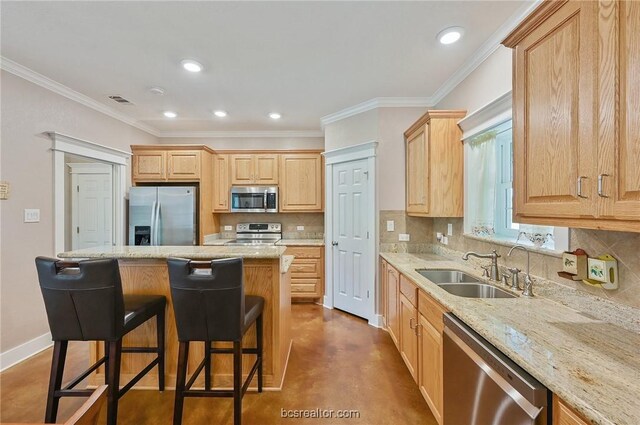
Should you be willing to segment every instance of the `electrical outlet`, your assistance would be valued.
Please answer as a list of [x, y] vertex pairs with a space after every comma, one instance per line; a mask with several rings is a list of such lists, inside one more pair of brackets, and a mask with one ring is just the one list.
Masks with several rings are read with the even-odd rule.
[[447, 234], [448, 236], [452, 236], [453, 234], [453, 227], [452, 223], [448, 223]]
[[297, 231], [303, 231], [305, 230], [305, 226], [301, 225], [299, 225], [296, 227]]
[[388, 220], [386, 223], [388, 233], [389, 232], [393, 232], [395, 229], [395, 221], [393, 220]]
[[227, 225], [225, 225], [224, 228], [225, 231], [233, 231], [233, 226]]
[[408, 234], [404, 234], [402, 233], [398, 235], [399, 241], [410, 241], [410, 235]]
[[444, 245], [448, 245], [448, 238], [447, 236], [443, 236], [442, 241], [442, 242]]
[[444, 235], [442, 233], [438, 232], [436, 234], [436, 238], [438, 242], [442, 241]]
[[24, 222], [27, 223], [33, 223], [40, 222], [40, 209], [24, 209]]

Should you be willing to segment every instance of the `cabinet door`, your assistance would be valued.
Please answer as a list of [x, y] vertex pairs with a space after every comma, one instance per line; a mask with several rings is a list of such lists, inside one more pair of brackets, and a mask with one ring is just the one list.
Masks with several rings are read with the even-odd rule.
[[201, 151], [167, 151], [168, 161], [168, 180], [187, 180], [191, 181], [200, 179]]
[[[601, 190], [598, 194], [601, 201], [601, 217], [622, 220], [640, 220], [640, 168], [637, 164], [640, 160], [640, 76], [640, 3], [635, 1], [607, 2], [607, 7], [618, 10], [603, 12], [601, 16], [617, 16], [617, 21], [612, 19], [600, 23], [606, 32], [602, 39], [600, 52], [601, 74], [600, 82], [601, 146], [599, 161], [598, 177], [601, 181]], [[610, 70], [616, 63], [619, 68], [617, 75]], [[617, 30], [617, 37], [605, 37]], [[616, 110], [616, 93], [619, 93], [618, 104]], [[617, 124], [614, 111], [618, 110]], [[620, 85], [616, 91], [616, 79]]]
[[399, 274], [394, 268], [389, 265], [387, 269], [387, 328], [392, 339], [395, 345], [399, 348], [399, 338], [400, 334], [399, 317], [398, 311], [399, 307]]
[[252, 184], [255, 182], [254, 177], [254, 157], [250, 154], [236, 154], [230, 155], [231, 169], [231, 184], [237, 184], [241, 185], [246, 184]]
[[421, 314], [419, 314], [419, 351], [418, 355], [419, 363], [418, 369], [419, 373], [418, 382], [420, 391], [425, 399], [438, 423], [442, 424], [443, 391], [442, 362], [442, 334]]
[[428, 124], [408, 137], [406, 143], [406, 209], [407, 213], [421, 213], [425, 214], [429, 212], [429, 167], [428, 163], [429, 159], [428, 140]]
[[417, 382], [418, 378], [418, 339], [414, 327], [417, 326], [417, 310], [403, 294], [400, 294], [400, 335], [400, 352], [402, 357], [414, 380]]
[[164, 181], [166, 178], [166, 171], [165, 167], [166, 161], [166, 151], [145, 151], [138, 153], [134, 153], [133, 158], [132, 175], [132, 179], [134, 183], [137, 181]]
[[[597, 2], [568, 2], [522, 40], [515, 48], [514, 102], [514, 164], [515, 222], [520, 217], [566, 218], [575, 217], [592, 218], [596, 213], [597, 118], [594, 113], [596, 99], [596, 62], [597, 30]], [[578, 194], [579, 177], [581, 190]]]
[[280, 211], [285, 212], [308, 211], [322, 211], [323, 199], [322, 160], [320, 154], [284, 154], [280, 156], [280, 183], [279, 187], [280, 193]]
[[278, 184], [278, 154], [257, 154], [254, 158], [254, 183], [262, 185], [269, 185]]
[[224, 212], [229, 211], [230, 188], [229, 181], [229, 156], [217, 154], [213, 156], [213, 176], [214, 180], [213, 185], [214, 190], [213, 197], [213, 210], [217, 212]]
[[552, 409], [553, 419], [553, 425], [587, 425], [587, 421], [582, 419], [575, 411], [565, 404], [563, 400], [562, 400], [554, 394], [553, 397], [553, 405]]
[[387, 311], [388, 307], [387, 297], [388, 297], [387, 272], [387, 262], [381, 258], [380, 263], [380, 275], [381, 301], [381, 310], [383, 325], [384, 328], [388, 327], [387, 319], [388, 315]]

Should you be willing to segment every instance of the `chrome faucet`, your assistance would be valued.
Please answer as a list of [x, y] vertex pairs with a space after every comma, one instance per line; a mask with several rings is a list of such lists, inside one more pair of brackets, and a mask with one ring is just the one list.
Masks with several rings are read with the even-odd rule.
[[[480, 254], [473, 252], [468, 252], [463, 255], [462, 258], [465, 261], [469, 259], [469, 256], [474, 256], [478, 258], [491, 258], [491, 265], [487, 267], [489, 268], [488, 274], [490, 279], [494, 281], [499, 281], [499, 272], [497, 260], [500, 256], [495, 249], [489, 254]], [[486, 271], [488, 270], [483, 267]]]
[[526, 274], [524, 278], [523, 293], [522, 291], [523, 296], [529, 297], [533, 297], [534, 295], [532, 290], [534, 282], [530, 275], [530, 250], [525, 247], [521, 245], [515, 245], [510, 250], [507, 255], [509, 257], [515, 249], [519, 249], [525, 251], [527, 254], [527, 267]]

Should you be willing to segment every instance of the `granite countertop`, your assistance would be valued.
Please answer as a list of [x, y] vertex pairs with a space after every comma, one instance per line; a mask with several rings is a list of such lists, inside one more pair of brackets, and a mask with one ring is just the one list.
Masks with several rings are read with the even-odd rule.
[[276, 245], [283, 246], [324, 246], [324, 239], [282, 239], [276, 243]]
[[280, 258], [284, 253], [287, 248], [276, 246], [261, 246], [259, 247], [247, 246], [130, 246], [108, 246], [104, 247], [90, 248], [66, 252], [58, 254], [58, 258], [107, 258], [130, 259], [165, 259], [169, 257], [179, 257], [193, 259], [206, 259], [240, 257], [244, 258], [267, 259], [273, 259]]
[[416, 272], [415, 268], [453, 268], [477, 275], [472, 269], [462, 264], [431, 254], [381, 253], [382, 257], [458, 317], [594, 424], [619, 425], [637, 425], [640, 415], [640, 310], [623, 306], [585, 294], [584, 296], [574, 294], [568, 300], [543, 298], [481, 299], [463, 298], [450, 294]]
[[280, 270], [281, 274], [283, 274], [287, 273], [295, 257], [292, 255], [283, 255], [281, 258], [281, 265]]

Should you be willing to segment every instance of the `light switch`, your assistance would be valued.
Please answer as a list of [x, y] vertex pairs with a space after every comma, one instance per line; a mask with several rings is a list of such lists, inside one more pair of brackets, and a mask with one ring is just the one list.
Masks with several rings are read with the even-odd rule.
[[388, 220], [386, 223], [388, 233], [389, 232], [393, 232], [395, 229], [395, 221], [393, 220]]
[[233, 226], [227, 225], [225, 225], [224, 228], [225, 231], [233, 231]]
[[305, 230], [305, 226], [301, 225], [299, 225], [296, 227], [297, 231], [303, 231]]
[[448, 238], [447, 236], [443, 236], [442, 241], [442, 242], [444, 245], [448, 245]]
[[452, 236], [453, 234], [453, 227], [452, 223], [448, 223], [447, 234], [448, 236]]
[[24, 209], [24, 222], [27, 223], [31, 223], [40, 222], [40, 209]]
[[9, 199], [9, 193], [10, 187], [8, 182], [6, 181], [0, 181], [0, 200], [5, 200]]
[[404, 234], [400, 233], [398, 237], [399, 237], [399, 241], [410, 241], [410, 235], [408, 234]]

